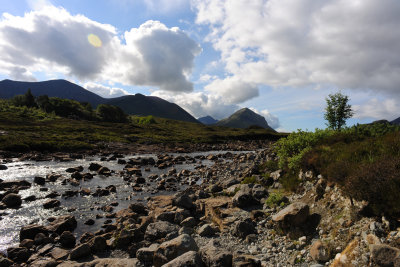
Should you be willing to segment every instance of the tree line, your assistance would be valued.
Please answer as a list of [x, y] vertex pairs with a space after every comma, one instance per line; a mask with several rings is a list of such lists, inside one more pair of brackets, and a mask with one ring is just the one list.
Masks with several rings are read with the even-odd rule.
[[112, 105], [102, 104], [98, 105], [95, 110], [89, 102], [79, 102], [75, 100], [65, 99], [54, 97], [49, 97], [46, 95], [36, 97], [32, 94], [30, 89], [23, 95], [18, 95], [13, 97], [10, 101], [11, 104], [15, 106], [24, 106], [30, 108], [38, 108], [47, 113], [53, 113], [58, 116], [74, 119], [81, 119], [93, 121], [120, 122], [125, 122], [128, 120], [127, 116], [121, 108]]

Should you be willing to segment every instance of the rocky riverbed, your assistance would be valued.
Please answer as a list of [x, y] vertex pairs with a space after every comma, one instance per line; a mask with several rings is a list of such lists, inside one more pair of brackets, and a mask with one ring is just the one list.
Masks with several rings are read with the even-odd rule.
[[139, 155], [104, 152], [100, 152], [95, 155], [57, 154], [49, 155], [3, 155], [0, 166], [0, 239], [4, 248], [4, 255], [0, 257], [0, 266], [315, 266], [398, 266], [400, 262], [400, 251], [396, 248], [400, 242], [400, 234], [397, 230], [397, 223], [384, 218], [366, 217], [365, 203], [351, 203], [334, 184], [329, 184], [322, 176], [309, 172], [299, 173], [301, 182], [296, 192], [287, 192], [282, 189], [280, 170], [268, 174], [260, 173], [260, 166], [267, 161], [275, 161], [276, 157], [268, 143], [248, 145], [241, 143], [237, 146], [223, 145], [207, 148], [212, 149], [231, 148], [232, 152], [224, 150], [195, 153], [193, 148], [181, 148], [162, 153], [158, 151]]

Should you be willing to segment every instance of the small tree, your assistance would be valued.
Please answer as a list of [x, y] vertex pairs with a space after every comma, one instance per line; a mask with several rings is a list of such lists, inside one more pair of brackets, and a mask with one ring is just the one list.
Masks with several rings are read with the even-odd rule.
[[325, 109], [324, 119], [328, 120], [327, 125], [328, 127], [334, 130], [340, 131], [345, 124], [347, 119], [352, 117], [354, 113], [353, 112], [351, 107], [348, 103], [349, 99], [348, 96], [342, 94], [339, 92], [334, 94], [330, 94], [326, 99], [327, 105]]

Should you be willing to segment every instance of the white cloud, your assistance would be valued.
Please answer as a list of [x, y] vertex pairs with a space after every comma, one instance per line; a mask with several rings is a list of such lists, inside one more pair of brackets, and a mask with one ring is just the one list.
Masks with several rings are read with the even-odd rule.
[[232, 104], [236, 104], [241, 103], [247, 100], [259, 95], [258, 87], [253, 83], [242, 81], [234, 77], [229, 77], [222, 80], [218, 79], [213, 80], [212, 82], [205, 86], [205, 90], [217, 95], [225, 99], [225, 101]]
[[104, 85], [92, 82], [88, 82], [84, 84], [83, 87], [92, 92], [106, 98], [110, 98], [122, 96], [130, 94], [125, 90], [120, 88], [115, 87], [111, 87], [105, 86]]
[[[396, 0], [377, 1], [373, 0], [328, 0], [324, 1], [304, 0], [225, 0], [192, 0], [192, 5], [197, 13], [197, 23], [210, 26], [210, 33], [206, 40], [211, 42], [216, 50], [221, 52], [221, 59], [230, 78], [234, 77], [244, 83], [259, 85], [264, 84], [276, 87], [285, 86], [299, 87], [332, 85], [339, 88], [368, 89], [379, 90], [399, 94], [398, 86], [400, 82], [400, 55], [399, 51], [400, 35], [398, 30], [400, 26], [400, 2]], [[234, 94], [237, 89], [226, 90], [221, 93], [227, 96]], [[248, 97], [258, 95], [251, 90]]]
[[20, 67], [12, 67], [10, 70], [9, 74], [10, 78], [15, 80], [22, 81], [26, 81], [33, 82], [37, 81], [33, 74], [28, 71], [27, 69]]
[[281, 126], [280, 125], [279, 118], [275, 115], [271, 114], [268, 110], [264, 109], [266, 110], [258, 111], [258, 110], [254, 108], [251, 108], [249, 109], [256, 113], [264, 117], [266, 120], [269, 126], [275, 129], [276, 129]]
[[154, 13], [167, 13], [176, 12], [189, 7], [190, 0], [144, 0], [144, 2], [149, 10], [153, 12]]
[[[186, 34], [178, 28], [168, 28], [162, 23], [155, 21], [148, 21], [137, 28], [133, 28], [124, 34], [123, 38], [117, 35], [117, 31], [113, 26], [96, 22], [89, 19], [82, 15], [72, 15], [63, 8], [45, 5], [43, 9], [26, 13], [23, 17], [15, 16], [5, 13], [0, 21], [0, 72], [10, 75], [14, 68], [24, 68], [28, 74], [38, 71], [49, 73], [61, 73], [69, 77], [77, 78], [82, 81], [90, 81], [97, 80], [122, 83], [126, 85], [147, 85], [159, 87], [160, 89], [170, 91], [189, 92], [193, 90], [193, 85], [188, 79], [193, 67], [194, 57], [201, 52], [201, 47]], [[88, 35], [96, 36], [94, 42], [89, 43]]]
[[[378, 120], [382, 119], [386, 119], [390, 121], [398, 117], [400, 107], [397, 102], [393, 99], [388, 99], [383, 101], [373, 98], [361, 105], [353, 105], [353, 109], [355, 112], [354, 117], [361, 119], [370, 119], [370, 118]], [[397, 114], [397, 116], [393, 116], [393, 114]]]

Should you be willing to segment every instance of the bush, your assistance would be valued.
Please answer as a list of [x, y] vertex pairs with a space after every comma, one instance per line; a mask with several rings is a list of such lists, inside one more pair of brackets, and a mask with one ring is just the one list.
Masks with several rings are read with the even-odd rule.
[[144, 125], [155, 124], [156, 122], [153, 116], [151, 115], [143, 117], [133, 117], [134, 124], [135, 123], [139, 125]]
[[282, 194], [278, 192], [276, 193], [271, 193], [268, 197], [265, 203], [268, 207], [273, 208], [278, 206], [282, 206], [286, 204], [284, 203], [287, 203], [287, 198]]
[[127, 120], [127, 116], [123, 111], [121, 108], [115, 106], [103, 104], [101, 104], [97, 107], [96, 112], [97, 116], [103, 121], [112, 122], [126, 122]]
[[245, 177], [241, 182], [241, 184], [251, 184], [260, 183], [256, 180], [258, 179], [254, 176], [250, 176], [252, 177]]

